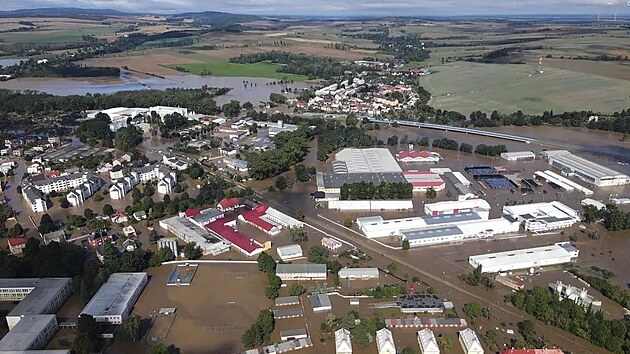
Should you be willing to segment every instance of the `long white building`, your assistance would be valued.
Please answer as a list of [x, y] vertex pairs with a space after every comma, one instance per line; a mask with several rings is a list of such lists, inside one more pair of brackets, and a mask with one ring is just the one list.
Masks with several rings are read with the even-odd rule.
[[30, 315], [26, 316], [7, 334], [0, 341], [0, 353], [12, 352], [21, 353], [19, 352], [27, 353], [34, 350], [42, 350], [58, 330], [58, 324], [56, 316], [53, 313], [48, 315]]
[[97, 292], [83, 310], [80, 315], [87, 314], [93, 316], [97, 322], [115, 324], [120, 324], [124, 318], [128, 316], [132, 308], [142, 292], [148, 281], [147, 273], [142, 272], [140, 273], [113, 273]]
[[33, 212], [38, 213], [43, 213], [48, 210], [48, 206], [47, 199], [46, 195], [34, 186], [32, 185], [23, 185], [22, 188], [22, 195], [27, 204]]
[[327, 277], [327, 270], [325, 264], [278, 264], [276, 268], [276, 274], [280, 279], [285, 280], [325, 280]]
[[504, 206], [503, 210], [504, 216], [514, 219], [521, 223], [526, 230], [534, 232], [541, 232], [560, 229], [569, 227], [581, 220], [579, 213], [575, 210], [557, 201], [547, 202], [508, 206]]
[[335, 350], [336, 354], [352, 354], [352, 347], [350, 331], [344, 328], [335, 331]]
[[459, 341], [465, 354], [484, 354], [484, 350], [478, 337], [476, 333], [470, 328], [467, 328], [458, 332]]
[[376, 339], [378, 354], [396, 354], [397, 352], [395, 345], [393, 336], [391, 330], [384, 328], [376, 332]]
[[547, 156], [550, 165], [559, 169], [563, 172], [576, 177], [582, 180], [599, 187], [623, 185], [630, 183], [630, 177], [617, 171], [575, 155], [568, 151], [564, 150], [555, 150], [553, 151], [546, 151], [543, 153]]
[[486, 201], [482, 199], [466, 199], [468, 200], [452, 201], [446, 201], [433, 203], [429, 203], [425, 204], [424, 211], [427, 215], [435, 216], [445, 214], [455, 214], [465, 212], [469, 212], [473, 211], [477, 209], [484, 210], [490, 210], [490, 204]]
[[476, 268], [480, 266], [483, 273], [494, 273], [522, 269], [526, 269], [568, 263], [574, 261], [579, 256], [579, 250], [569, 242], [561, 242], [552, 245], [532, 248], [509, 251], [470, 256], [469, 263], [472, 267]]
[[95, 176], [89, 176], [86, 182], [85, 182], [77, 188], [68, 193], [66, 197], [67, 200], [71, 206], [78, 206], [82, 204], [91, 196], [99, 190], [103, 185], [103, 181], [99, 177]]
[[379, 278], [379, 272], [378, 268], [350, 268], [346, 267], [339, 270], [338, 275], [340, 279], [349, 279], [353, 280], [362, 279], [374, 279]]
[[109, 194], [110, 198], [116, 200], [124, 198], [139, 182], [138, 176], [136, 172], [132, 172], [114, 181], [113, 182], [109, 189]]
[[464, 213], [439, 215], [435, 216], [420, 216], [396, 219], [385, 220], [380, 216], [363, 217], [355, 219], [360, 231], [364, 233], [367, 238], [373, 238], [393, 236], [400, 236], [402, 230], [418, 229], [430, 226], [450, 225], [456, 223], [463, 222], [467, 222], [479, 220], [487, 220], [489, 215], [489, 211], [478, 210], [477, 211]]

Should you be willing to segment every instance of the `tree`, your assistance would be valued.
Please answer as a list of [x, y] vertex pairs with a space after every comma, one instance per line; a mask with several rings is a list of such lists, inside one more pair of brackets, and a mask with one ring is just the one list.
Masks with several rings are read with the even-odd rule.
[[92, 219], [94, 216], [94, 212], [89, 208], [85, 208], [83, 214], [83, 216], [87, 219]]
[[72, 349], [75, 353], [82, 354], [86, 354], [95, 353], [100, 343], [100, 336], [98, 324], [94, 318], [90, 315], [82, 314], [79, 318], [77, 324], [77, 335], [72, 345]]
[[596, 221], [600, 218], [600, 213], [599, 209], [595, 206], [591, 205], [584, 205], [583, 208], [584, 221], [589, 224], [590, 224]]
[[123, 319], [122, 323], [120, 325], [116, 334], [119, 339], [125, 342], [137, 342], [140, 338], [140, 332], [142, 319], [136, 315], [130, 315]]
[[325, 264], [327, 263], [327, 258], [329, 253], [327, 249], [321, 245], [315, 245], [309, 249], [307, 253], [307, 257], [308, 261], [312, 263]]
[[162, 343], [156, 343], [150, 350], [150, 354], [171, 354], [172, 351], [166, 345]]
[[20, 223], [16, 223], [8, 230], [7, 235], [9, 237], [18, 237], [22, 235], [24, 231]]
[[40, 220], [40, 224], [38, 228], [38, 231], [42, 234], [51, 233], [49, 232], [55, 231], [55, 228], [54, 223], [52, 219], [49, 214], [45, 213], [47, 214], [43, 214]]
[[422, 137], [419, 142], [419, 145], [423, 147], [428, 147], [429, 145], [429, 138], [427, 137]]
[[276, 299], [279, 295], [279, 288], [280, 290], [282, 284], [282, 280], [277, 276], [272, 274], [268, 274], [268, 279], [269, 283], [266, 289], [265, 294], [268, 299]]
[[232, 118], [238, 116], [240, 113], [240, 105], [239, 101], [233, 100], [230, 101], [230, 102], [223, 105], [222, 107], [222, 111], [225, 116], [228, 117]]
[[347, 217], [344, 219], [344, 223], [343, 223], [345, 227], [350, 228], [353, 226], [353, 222], [354, 223], [352, 218], [351, 217]]
[[393, 263], [388, 264], [387, 269], [390, 274], [392, 274], [396, 272], [398, 268], [398, 266], [395, 262], [391, 262]]
[[264, 252], [260, 253], [257, 259], [258, 265], [258, 269], [263, 272], [269, 275], [275, 273], [276, 266], [276, 262], [274, 261], [272, 256], [270, 256], [267, 252]]
[[289, 295], [292, 296], [298, 296], [302, 295], [305, 291], [305, 289], [303, 285], [299, 283], [293, 283], [289, 286], [288, 291]]
[[112, 206], [113, 205], [108, 204], [104, 204], [103, 206], [103, 210], [102, 211], [104, 215], [109, 216], [113, 215], [114, 214], [114, 210]]
[[66, 198], [62, 198], [60, 201], [60, 207], [64, 209], [66, 209], [70, 207], [70, 203], [69, 202]]
[[348, 114], [345, 121], [345, 125], [348, 127], [353, 127], [357, 125], [358, 121], [358, 120], [355, 113], [352, 113]]
[[475, 318], [483, 316], [482, 315], [482, 309], [481, 305], [477, 302], [472, 301], [474, 302], [466, 303], [463, 307], [462, 311], [463, 310], [464, 314], [465, 314], [474, 321]]
[[189, 242], [191, 243], [187, 243], [183, 250], [184, 254], [184, 255], [187, 259], [192, 260], [199, 259], [204, 254], [199, 246], [197, 246], [195, 242]]
[[271, 93], [269, 98], [271, 102], [278, 104], [282, 104], [286, 103], [287, 99], [287, 97], [281, 94], [275, 93]]
[[129, 126], [120, 129], [116, 132], [115, 147], [120, 150], [127, 152], [130, 151], [142, 143], [143, 138], [143, 134], [141, 129], [133, 125], [127, 125]]
[[192, 163], [186, 171], [189, 176], [193, 179], [198, 179], [202, 177], [204, 173], [204, 171], [200, 164], [196, 163]]
[[402, 354], [416, 354], [415, 350], [412, 347], [408, 346], [406, 347], [402, 350]]
[[303, 227], [290, 227], [289, 230], [291, 237], [292, 242], [305, 242], [308, 240], [307, 233], [306, 229]]
[[285, 190], [288, 186], [286, 179], [284, 176], [280, 175], [275, 179], [275, 185], [277, 189], [281, 190]]
[[309, 170], [305, 165], [301, 164], [296, 164], [295, 169], [296, 179], [301, 182], [307, 182], [310, 180], [311, 176]]
[[437, 197], [437, 193], [433, 187], [429, 187], [426, 191], [426, 198], [429, 199], [435, 199]]
[[405, 250], [409, 250], [410, 248], [410, 244], [408, 240], [403, 240], [402, 245], [402, 249]]
[[162, 248], [152, 255], [149, 261], [149, 266], [152, 267], [159, 267], [162, 263], [170, 261], [174, 259], [174, 256], [172, 250], [168, 248]]

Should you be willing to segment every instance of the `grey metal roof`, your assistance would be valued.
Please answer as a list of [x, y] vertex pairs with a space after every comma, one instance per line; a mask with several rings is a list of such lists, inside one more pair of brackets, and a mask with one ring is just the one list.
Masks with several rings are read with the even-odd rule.
[[307, 335], [307, 333], [306, 329], [292, 329], [294, 330], [289, 330], [281, 331], [280, 334], [281, 338], [284, 337], [293, 337], [298, 336]]
[[301, 308], [289, 308], [285, 309], [273, 309], [272, 311], [276, 319], [282, 318], [293, 317], [299, 317], [303, 316], [303, 312]]
[[278, 264], [276, 268], [276, 274], [295, 273], [326, 273], [326, 264]]
[[33, 185], [29, 185], [27, 186], [22, 188], [23, 193], [28, 200], [30, 204], [34, 204], [37, 199], [47, 200], [44, 194], [38, 189], [34, 186]]
[[56, 315], [36, 315], [34, 316], [26, 316], [20, 319], [13, 329], [0, 340], [0, 351], [9, 350], [18, 351], [32, 349], [44, 349], [42, 348], [32, 348], [35, 342], [43, 331], [49, 325], [51, 321], [56, 321]]
[[33, 290], [21, 301], [13, 309], [8, 315], [13, 316], [38, 315], [43, 313], [44, 309], [71, 283], [72, 278], [16, 278], [14, 279], [0, 279], [0, 288], [28, 288], [33, 287]]
[[34, 179], [30, 181], [35, 185], [46, 185], [54, 182], [66, 180], [72, 180], [81, 178], [85, 178], [83, 176], [87, 179], [90, 175], [86, 173], [82, 172], [77, 172], [66, 175], [50, 178]]
[[439, 226], [432, 228], [413, 229], [400, 231], [403, 236], [410, 241], [437, 237], [459, 235], [464, 233], [456, 226], [446, 226]]
[[315, 310], [315, 309], [323, 307], [331, 307], [332, 305], [329, 296], [326, 294], [315, 294], [317, 295], [313, 295], [309, 296], [309, 300], [313, 309]]
[[279, 297], [275, 299], [275, 305], [278, 306], [282, 306], [295, 304], [299, 304], [301, 299], [297, 296], [289, 296], [287, 297]]
[[147, 273], [142, 272], [138, 273], [115, 273], [111, 275], [106, 283], [101, 286], [101, 287], [80, 314], [88, 314], [94, 316], [100, 316], [109, 315], [113, 316], [122, 314], [133, 294], [141, 284]]
[[455, 222], [472, 221], [477, 220], [482, 220], [481, 216], [476, 213], [472, 212], [464, 212], [466, 213], [448, 214], [444, 214], [436, 216], [424, 217], [423, 218], [427, 225], [432, 225], [448, 223]]

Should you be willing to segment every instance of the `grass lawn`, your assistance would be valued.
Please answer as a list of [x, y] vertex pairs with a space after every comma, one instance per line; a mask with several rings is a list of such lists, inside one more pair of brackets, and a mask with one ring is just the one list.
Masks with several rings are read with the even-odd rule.
[[110, 27], [105, 27], [85, 28], [62, 30], [39, 30], [23, 32], [17, 32], [0, 34], [0, 38], [4, 40], [5, 43], [12, 44], [24, 43], [41, 44], [53, 43], [72, 42], [76, 42], [81, 41], [82, 36], [87, 35], [101, 36], [115, 33], [122, 26], [112, 26]]
[[179, 67], [186, 68], [190, 74], [199, 75], [203, 72], [209, 70], [213, 76], [236, 77], [255, 77], [275, 79], [282, 79], [298, 81], [305, 81], [308, 77], [301, 75], [282, 73], [276, 71], [280, 66], [267, 62], [262, 62], [251, 64], [245, 64], [231, 63], [225, 60], [213, 59], [204, 63], [181, 64], [165, 65], [172, 68]]

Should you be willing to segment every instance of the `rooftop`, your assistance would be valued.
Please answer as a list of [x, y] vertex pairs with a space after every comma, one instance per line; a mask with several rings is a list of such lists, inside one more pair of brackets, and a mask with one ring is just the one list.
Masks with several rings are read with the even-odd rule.
[[427, 294], [410, 294], [406, 295], [402, 295], [398, 296], [397, 302], [401, 310], [406, 309], [410, 310], [413, 309], [438, 308], [441, 309], [443, 308], [443, 301], [435, 295]]
[[311, 305], [314, 310], [322, 308], [328, 308], [332, 307], [329, 296], [326, 294], [315, 294], [317, 295], [313, 295], [309, 296], [309, 300]]
[[401, 235], [407, 240], [411, 241], [415, 240], [432, 238], [439, 237], [459, 235], [464, 234], [457, 226], [445, 225], [444, 226], [440, 226], [425, 228], [401, 230]]
[[326, 264], [278, 264], [276, 268], [276, 274], [299, 273], [326, 273]]
[[301, 255], [303, 251], [301, 246], [298, 244], [291, 244], [293, 245], [282, 246], [277, 248], [277, 252], [281, 257], [284, 256], [289, 256], [299, 254]]
[[216, 233], [221, 237], [233, 244], [247, 253], [251, 253], [263, 247], [254, 242], [253, 238], [247, 235], [242, 233], [226, 224], [235, 220], [232, 218], [225, 218], [225, 217], [216, 220], [206, 225], [206, 228]]
[[412, 186], [417, 187], [437, 187], [441, 186], [445, 183], [439, 175], [437, 174], [426, 171], [404, 171], [403, 175], [407, 182], [409, 182]]
[[619, 172], [581, 157], [573, 154], [571, 152], [564, 150], [557, 150], [553, 151], [546, 151], [547, 156], [563, 164], [571, 166], [574, 169], [578, 170], [591, 176], [597, 178], [616, 176], [626, 176]]
[[483, 351], [483, 348], [475, 332], [471, 328], [467, 328], [458, 332], [462, 342], [463, 342], [465, 347], [467, 351]]
[[289, 296], [287, 297], [279, 297], [275, 299], [275, 305], [278, 306], [282, 306], [290, 304], [299, 304], [301, 299], [297, 296]]
[[335, 160], [345, 162], [347, 169], [349, 173], [363, 173], [376, 172], [380, 173], [389, 172], [401, 172], [402, 170], [388, 149], [384, 148], [368, 148], [364, 149], [346, 148], [335, 154]]
[[339, 188], [345, 184], [349, 184], [363, 182], [379, 185], [384, 182], [393, 183], [403, 183], [407, 181], [403, 174], [399, 172], [384, 172], [386, 173], [379, 172], [357, 173], [333, 173], [333, 174], [318, 172], [317, 175], [317, 183], [318, 187], [333, 188]]
[[432, 351], [439, 350], [438, 344], [434, 334], [430, 329], [424, 328], [426, 329], [421, 330], [417, 332], [417, 337], [423, 351]]
[[[19, 351], [29, 350], [40, 335], [49, 325], [51, 321], [56, 321], [56, 315], [35, 315], [33, 316], [25, 316], [16, 324], [14, 328], [5, 335], [0, 342], [0, 351], [8, 350]], [[43, 348], [35, 348], [39, 350]]]
[[80, 314], [88, 314], [94, 316], [121, 315], [131, 299], [134, 293], [141, 285], [147, 276], [146, 272], [140, 272], [136, 273], [113, 273], [105, 283], [100, 288]]
[[8, 279], [0, 279], [0, 289], [17, 288], [34, 288], [22, 301], [19, 302], [9, 314], [10, 316], [37, 315], [42, 314], [43, 310], [48, 306], [50, 302], [72, 282], [72, 278], [20, 278]]
[[301, 308], [297, 307], [295, 308], [291, 308], [273, 309], [272, 311], [274, 315], [275, 318], [294, 317], [296, 317], [303, 316], [303, 312]]
[[533, 263], [552, 258], [561, 257], [566, 257], [574, 254], [577, 258], [578, 249], [569, 242], [561, 242], [552, 245], [539, 247], [508, 251], [470, 256], [469, 259], [473, 263], [482, 265], [482, 270], [485, 263], [486, 264], [491, 264], [495, 267], [501, 268], [503, 266], [508, 267], [519, 261], [529, 261]]

